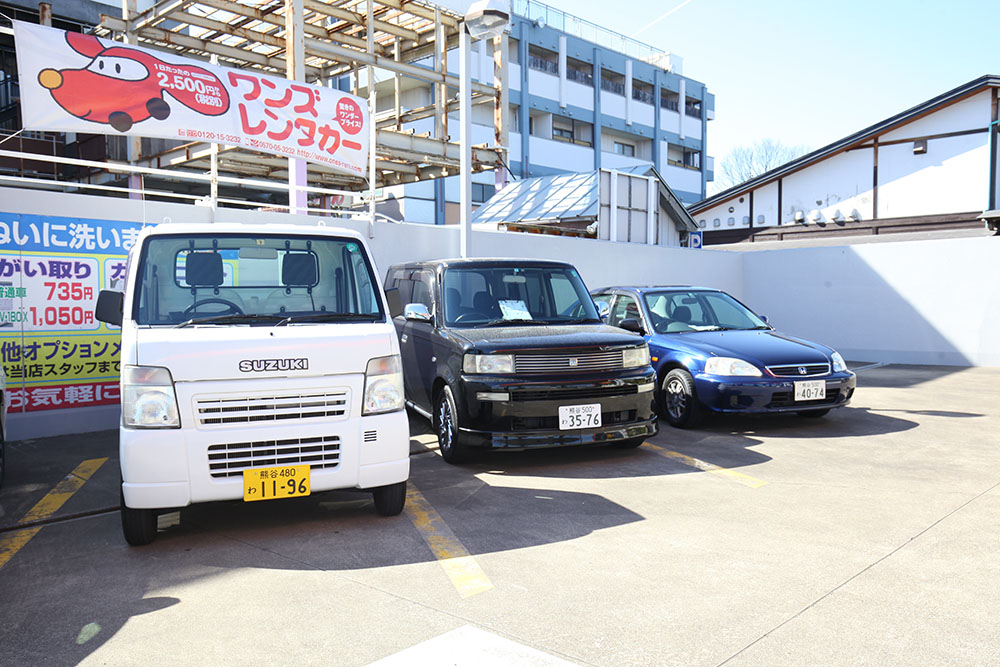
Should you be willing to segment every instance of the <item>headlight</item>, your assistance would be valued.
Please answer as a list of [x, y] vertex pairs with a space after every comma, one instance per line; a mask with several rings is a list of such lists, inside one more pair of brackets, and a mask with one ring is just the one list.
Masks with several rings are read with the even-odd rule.
[[642, 347], [634, 348], [628, 348], [623, 350], [623, 368], [634, 368], [646, 366], [650, 364], [650, 354], [648, 346], [644, 345]]
[[741, 359], [725, 357], [711, 357], [706, 361], [705, 368], [705, 373], [713, 375], [730, 376], [750, 376], [759, 377], [763, 374], [757, 367]]
[[834, 372], [842, 372], [847, 371], [847, 367], [845, 361], [841, 355], [837, 352], [833, 351], [831, 356], [832, 364], [832, 368]]
[[143, 428], [180, 428], [176, 397], [170, 372], [167, 368], [144, 366], [125, 366], [122, 373], [122, 408], [123, 422], [126, 427]]
[[508, 374], [514, 372], [514, 368], [513, 355], [505, 354], [497, 355], [465, 354], [463, 360], [463, 372], [470, 374]]
[[399, 354], [371, 359], [367, 365], [365, 380], [362, 415], [370, 415], [390, 412], [404, 409], [404, 389], [400, 358]]

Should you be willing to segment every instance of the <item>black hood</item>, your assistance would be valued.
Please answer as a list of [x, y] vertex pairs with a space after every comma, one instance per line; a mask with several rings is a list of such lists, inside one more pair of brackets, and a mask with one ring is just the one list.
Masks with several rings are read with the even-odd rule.
[[576, 349], [602, 347], [616, 347], [635, 346], [643, 342], [643, 338], [637, 334], [630, 333], [618, 328], [602, 324], [575, 324], [571, 325], [544, 325], [500, 326], [477, 328], [451, 328], [449, 333], [468, 342], [471, 348], [484, 353], [501, 353], [509, 351], [520, 351], [528, 349]]

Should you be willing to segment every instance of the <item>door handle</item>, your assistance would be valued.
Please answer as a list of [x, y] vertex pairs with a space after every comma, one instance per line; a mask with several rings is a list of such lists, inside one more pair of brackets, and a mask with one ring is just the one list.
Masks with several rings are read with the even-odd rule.
[[408, 335], [406, 334], [402, 334], [400, 338], [401, 338], [401, 342], [403, 343], [407, 342], [408, 338]]

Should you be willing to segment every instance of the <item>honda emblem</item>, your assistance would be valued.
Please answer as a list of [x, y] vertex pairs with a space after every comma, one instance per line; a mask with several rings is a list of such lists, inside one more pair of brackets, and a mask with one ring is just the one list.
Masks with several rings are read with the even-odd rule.
[[807, 371], [806, 367], [802, 366], [798, 367], [798, 369], [799, 375], [806, 375]]

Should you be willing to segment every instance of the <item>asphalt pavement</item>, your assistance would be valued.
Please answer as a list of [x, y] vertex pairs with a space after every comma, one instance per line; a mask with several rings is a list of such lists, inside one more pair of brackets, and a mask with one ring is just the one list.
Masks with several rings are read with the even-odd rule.
[[6, 665], [123, 664], [511, 665], [859, 665], [1000, 665], [1000, 562], [1000, 408], [995, 401], [1000, 369], [883, 366], [862, 368], [853, 404], [817, 420], [793, 416], [715, 419], [697, 431], [663, 430], [636, 451], [598, 448], [493, 454], [457, 467], [444, 463], [423, 419], [411, 417], [411, 474], [407, 507], [399, 517], [378, 517], [367, 493], [334, 492], [270, 503], [223, 503], [195, 506], [161, 517], [159, 536], [151, 546], [131, 549], [120, 536], [116, 433], [110, 432], [11, 443], [6, 484], [0, 491], [0, 663]]

